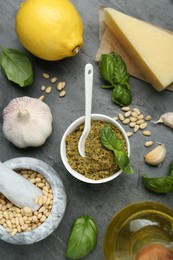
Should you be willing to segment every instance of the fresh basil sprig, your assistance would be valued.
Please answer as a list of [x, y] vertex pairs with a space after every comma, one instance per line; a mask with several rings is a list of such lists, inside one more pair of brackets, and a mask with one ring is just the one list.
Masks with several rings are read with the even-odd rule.
[[121, 139], [118, 139], [116, 134], [111, 127], [112, 126], [106, 125], [101, 129], [100, 134], [100, 139], [102, 143], [105, 148], [114, 152], [116, 162], [120, 168], [124, 173], [131, 174], [133, 173], [133, 170], [130, 164], [129, 158], [126, 151], [124, 149], [125, 140]]
[[0, 63], [2, 70], [4, 74], [8, 79], [9, 80], [21, 86], [22, 87], [24, 87], [32, 84], [33, 80], [33, 72], [32, 65], [30, 61], [24, 53], [18, 50], [9, 48], [10, 49], [4, 48], [2, 48], [2, 52], [0, 58]]
[[105, 86], [101, 86], [101, 88], [113, 88], [112, 97], [112, 101], [117, 104], [121, 106], [125, 106], [129, 105], [132, 101], [131, 87], [128, 81], [129, 77], [126, 66], [120, 55], [116, 53], [113, 52], [109, 54], [102, 54], [100, 59], [99, 66], [100, 72], [104, 80], [105, 80], [111, 84]]
[[71, 232], [69, 237], [67, 246], [66, 251], [66, 257], [70, 258], [71, 259], [78, 259], [84, 257], [90, 253], [95, 247], [96, 246], [98, 230], [95, 222], [90, 216], [86, 215], [77, 218], [73, 223]]
[[141, 177], [143, 177], [143, 182], [145, 186], [146, 187], [150, 190], [156, 193], [168, 193], [172, 191], [173, 191], [173, 162], [171, 162], [169, 166], [168, 175], [168, 176], [159, 177], [153, 178], [147, 177], [147, 175], [145, 174]]

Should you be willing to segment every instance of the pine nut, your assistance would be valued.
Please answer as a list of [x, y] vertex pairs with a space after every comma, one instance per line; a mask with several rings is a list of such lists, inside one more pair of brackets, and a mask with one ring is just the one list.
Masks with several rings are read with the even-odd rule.
[[46, 98], [45, 97], [44, 95], [41, 95], [38, 99], [42, 101]]
[[130, 119], [127, 118], [123, 120], [123, 124], [129, 124], [130, 120]]
[[136, 123], [137, 122], [130, 122], [129, 126], [131, 127], [135, 127]]
[[140, 124], [140, 129], [145, 129], [147, 127], [147, 123], [146, 122], [142, 124]]
[[137, 119], [136, 124], [140, 125], [144, 123], [145, 121], [142, 119], [139, 120], [138, 121]]
[[151, 147], [149, 146], [153, 145], [154, 142], [152, 141], [146, 141], [145, 144], [146, 147]]
[[50, 77], [49, 74], [45, 73], [43, 73], [43, 77], [47, 79]]
[[116, 122], [118, 119], [118, 117], [113, 117], [113, 118]]
[[132, 111], [131, 116], [137, 118], [138, 116], [138, 114], [136, 112]]
[[121, 111], [129, 111], [130, 109], [131, 108], [127, 106], [125, 107], [120, 108], [123, 110]]
[[11, 233], [11, 236], [15, 236], [18, 230], [15, 228], [14, 228]]
[[150, 136], [151, 134], [151, 132], [149, 131], [143, 131], [143, 135], [146, 136]]
[[126, 133], [128, 137], [132, 136], [134, 134], [132, 132], [128, 132]]
[[44, 92], [46, 88], [46, 86], [42, 85], [41, 87], [41, 91], [43, 91]]
[[121, 121], [125, 120], [124, 119], [124, 116], [121, 114], [118, 115], [118, 116]]
[[40, 218], [40, 222], [44, 222], [46, 220], [46, 216], [44, 215]]
[[44, 212], [45, 208], [43, 205], [39, 210], [39, 212], [42, 212], [40, 213]]
[[137, 118], [135, 117], [130, 117], [130, 121], [132, 122], [136, 122], [137, 120]]
[[51, 80], [51, 83], [55, 83], [56, 82], [58, 78], [56, 77], [52, 77], [54, 78], [51, 78], [50, 82]]
[[50, 86], [48, 86], [45, 91], [45, 93], [50, 94], [52, 90], [52, 87]]
[[145, 116], [141, 114], [136, 118], [139, 120], [143, 119], [144, 117]]
[[124, 115], [125, 117], [129, 117], [131, 115], [131, 111], [127, 111]]
[[139, 129], [139, 125], [135, 125], [134, 130], [135, 134]]
[[140, 110], [138, 108], [134, 108], [133, 111], [138, 115], [140, 115]]
[[65, 86], [65, 82], [59, 82], [57, 85], [57, 90], [61, 91]]
[[64, 90], [63, 90], [59, 93], [59, 97], [64, 97], [66, 95], [66, 91]]
[[145, 117], [146, 122], [147, 121], [149, 121], [153, 118], [149, 115]]

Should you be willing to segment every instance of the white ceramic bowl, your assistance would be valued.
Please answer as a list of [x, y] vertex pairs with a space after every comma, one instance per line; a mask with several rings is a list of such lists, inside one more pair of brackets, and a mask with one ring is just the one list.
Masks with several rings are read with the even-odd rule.
[[14, 158], [3, 163], [11, 169], [15, 170], [24, 169], [28, 169], [33, 170], [38, 172], [46, 178], [51, 187], [53, 194], [53, 206], [51, 211], [48, 217], [45, 222], [35, 229], [31, 231], [18, 233], [14, 236], [11, 236], [1, 224], [0, 227], [0, 239], [12, 244], [19, 244], [21, 245], [32, 244], [44, 239], [52, 233], [57, 228], [61, 221], [64, 215], [66, 207], [67, 199], [65, 190], [62, 182], [58, 174], [51, 166], [40, 160], [34, 158], [24, 157], [20, 157], [18, 158]]
[[[61, 141], [60, 152], [63, 163], [69, 173], [79, 180], [84, 182], [89, 183], [96, 184], [105, 183], [112, 180], [121, 174], [122, 171], [120, 170], [111, 176], [109, 177], [98, 180], [96, 180], [90, 179], [86, 177], [78, 172], [72, 169], [70, 165], [66, 156], [66, 137], [70, 134], [80, 125], [84, 122], [85, 118], [85, 116], [83, 116], [74, 121], [67, 129], [64, 134]], [[106, 122], [111, 124], [117, 127], [121, 132], [125, 140], [127, 146], [128, 156], [130, 156], [130, 145], [129, 140], [124, 129], [123, 128], [119, 123], [110, 117], [102, 114], [92, 114], [92, 120], [98, 120]]]

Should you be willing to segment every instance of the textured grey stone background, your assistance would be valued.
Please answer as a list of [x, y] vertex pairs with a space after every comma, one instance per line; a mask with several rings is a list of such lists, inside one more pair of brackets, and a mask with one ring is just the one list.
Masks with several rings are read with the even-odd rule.
[[[128, 204], [140, 201], [157, 201], [163, 203], [168, 206], [172, 207], [173, 203], [173, 199], [171, 194], [165, 195], [156, 195], [146, 190], [143, 186], [141, 180], [141, 174], [145, 172], [153, 176], [157, 176], [166, 174], [168, 166], [173, 157], [173, 133], [171, 129], [161, 125], [150, 124], [150, 129], [152, 132], [152, 140], [165, 143], [167, 151], [167, 158], [161, 166], [156, 168], [147, 166], [144, 162], [143, 156], [148, 151], [144, 146], [145, 139], [140, 132], [130, 138], [131, 148], [131, 159], [135, 173], [132, 177], [122, 174], [112, 182], [102, 185], [95, 186], [82, 183], [72, 177], [66, 170], [62, 164], [59, 151], [61, 138], [64, 132], [71, 122], [84, 114], [84, 65], [89, 62], [93, 64], [94, 68], [93, 113], [103, 113], [112, 117], [118, 114], [122, 109], [111, 102], [111, 91], [98, 88], [102, 83], [97, 64], [95, 63], [94, 58], [99, 45], [98, 32], [98, 10], [101, 5], [112, 7], [131, 15], [173, 31], [173, 0], [132, 0], [128, 1], [124, 0], [96, 0], [94, 1], [72, 0], [82, 17], [84, 25], [84, 39], [85, 43], [79, 54], [75, 57], [56, 62], [50, 62], [42, 61], [28, 54], [34, 66], [35, 78], [33, 85], [23, 89], [14, 85], [8, 81], [0, 73], [0, 122], [2, 127], [2, 110], [12, 98], [25, 95], [38, 98], [41, 94], [40, 88], [42, 84], [46, 84], [46, 80], [42, 79], [42, 73], [47, 72], [52, 76], [57, 75], [59, 79], [66, 82], [67, 96], [61, 99], [59, 98], [55, 89], [51, 94], [46, 96], [45, 102], [50, 106], [53, 116], [53, 133], [44, 146], [38, 148], [20, 149], [16, 148], [6, 140], [0, 129], [0, 160], [3, 161], [13, 158], [23, 156], [27, 156], [40, 159], [51, 165], [60, 175], [65, 187], [68, 198], [67, 208], [63, 219], [61, 223], [54, 233], [44, 240], [36, 244], [28, 246], [22, 246], [10, 245], [0, 240], [0, 260], [42, 260], [46, 259], [55, 260], [61, 260], [65, 259], [64, 254], [68, 237], [72, 223], [77, 217], [83, 214], [89, 214], [94, 218], [98, 226], [98, 240], [96, 248], [92, 254], [85, 258], [87, 260], [100, 260], [104, 259], [103, 248], [103, 244], [106, 227], [115, 213]], [[131, 78], [133, 97], [132, 107], [138, 107], [145, 115], [150, 114], [156, 121], [162, 113], [173, 111], [173, 93], [168, 91], [158, 93], [148, 84], [133, 78]], [[24, 50], [17, 39], [14, 28], [15, 15], [21, 1], [19, 0], [7, 0], [5, 1], [0, 1], [0, 44], [5, 47], [17, 48]]]

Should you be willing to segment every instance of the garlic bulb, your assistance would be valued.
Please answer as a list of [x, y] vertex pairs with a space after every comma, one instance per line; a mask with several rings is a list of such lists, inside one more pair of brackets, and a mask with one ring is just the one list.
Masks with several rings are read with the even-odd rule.
[[152, 150], [145, 155], [144, 158], [147, 163], [151, 165], [156, 166], [163, 162], [164, 158], [165, 160], [166, 152], [165, 146], [164, 144], [160, 144], [157, 146]]
[[162, 123], [172, 128], [173, 128], [173, 112], [169, 112], [164, 114], [159, 118], [159, 120], [154, 123]]
[[4, 108], [3, 113], [3, 124], [2, 129], [4, 134], [7, 139], [15, 145], [20, 148], [31, 147], [36, 147], [42, 145], [50, 135], [52, 131], [52, 115], [49, 106], [40, 100], [35, 98], [31, 98], [26, 96], [17, 98], [11, 100], [9, 104]]

